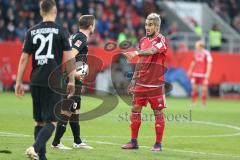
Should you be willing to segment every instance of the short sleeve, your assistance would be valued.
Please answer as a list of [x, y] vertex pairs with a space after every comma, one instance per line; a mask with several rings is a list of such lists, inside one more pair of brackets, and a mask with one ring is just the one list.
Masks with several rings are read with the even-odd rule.
[[167, 49], [167, 39], [163, 36], [159, 37], [158, 38], [153, 46], [154, 47], [158, 50], [158, 53], [166, 53]]
[[77, 49], [79, 53], [82, 53], [82, 49], [86, 46], [87, 46], [87, 43], [83, 40], [80, 38], [77, 37], [73, 39], [72, 42], [72, 48], [73, 48]]
[[62, 40], [63, 50], [66, 51], [70, 51], [71, 49], [70, 35], [64, 28], [62, 36]]
[[28, 31], [24, 40], [22, 52], [29, 54], [32, 54], [33, 50], [33, 44], [32, 44], [30, 31]]

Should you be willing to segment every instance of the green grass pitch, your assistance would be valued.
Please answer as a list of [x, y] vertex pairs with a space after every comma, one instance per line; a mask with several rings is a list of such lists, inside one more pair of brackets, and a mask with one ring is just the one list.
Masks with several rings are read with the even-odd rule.
[[[140, 150], [123, 150], [120, 148], [121, 144], [128, 142], [130, 133], [129, 122], [126, 118], [127, 112], [129, 115], [130, 107], [120, 99], [117, 108], [111, 112], [98, 118], [88, 121], [81, 122], [81, 138], [95, 148], [92, 150], [55, 150], [50, 148], [52, 139], [48, 142], [47, 155], [48, 159], [53, 160], [240, 160], [240, 104], [239, 100], [232, 100], [210, 99], [207, 107], [202, 107], [200, 103], [192, 107], [189, 99], [181, 99], [167, 98], [167, 109], [165, 109], [166, 117], [166, 125], [163, 146], [163, 152], [158, 153], [154, 153], [150, 151], [155, 139], [154, 121], [151, 117], [152, 112], [150, 107], [144, 108], [143, 113], [143, 120], [139, 135], [139, 140]], [[33, 144], [33, 132], [34, 122], [32, 118], [31, 96], [28, 94], [21, 100], [15, 97], [13, 93], [0, 93], [0, 160], [22, 160], [26, 159], [24, 153], [26, 148]], [[82, 112], [89, 111], [98, 105], [102, 101], [86, 96], [82, 96]], [[66, 133], [63, 138], [62, 143], [71, 148], [73, 141], [70, 129], [68, 126]]]

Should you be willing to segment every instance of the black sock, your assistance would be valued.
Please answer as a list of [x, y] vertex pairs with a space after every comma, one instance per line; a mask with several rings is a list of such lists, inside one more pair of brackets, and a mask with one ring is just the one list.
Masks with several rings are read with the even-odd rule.
[[44, 126], [37, 126], [39, 125], [35, 126], [34, 131], [34, 138], [36, 141], [37, 136], [39, 132], [43, 127]]
[[57, 146], [60, 142], [60, 140], [65, 132], [66, 130], [66, 128], [67, 122], [58, 122], [55, 135], [54, 139], [52, 143], [53, 146]]
[[55, 128], [55, 126], [51, 123], [46, 123], [43, 127], [39, 132], [36, 138], [35, 142], [33, 146], [36, 152], [39, 153], [40, 149], [42, 149], [46, 144], [48, 140], [51, 136]]
[[72, 132], [74, 139], [74, 143], [78, 144], [82, 143], [81, 139], [80, 138], [80, 127], [79, 122], [70, 122], [70, 124]]
[[[44, 145], [39, 151], [38, 153], [40, 160], [46, 160], [46, 145]], [[37, 126], [39, 125], [35, 126], [34, 133], [34, 135], [35, 141], [36, 139], [38, 135], [38, 134], [43, 127], [44, 126]]]
[[131, 143], [137, 144], [137, 142], [138, 144], [137, 139], [131, 139]]

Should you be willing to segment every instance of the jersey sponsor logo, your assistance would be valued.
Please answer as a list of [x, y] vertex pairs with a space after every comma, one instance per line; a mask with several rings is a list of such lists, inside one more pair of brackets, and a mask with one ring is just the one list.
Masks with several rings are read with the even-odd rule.
[[80, 40], [77, 40], [74, 44], [76, 47], [80, 47], [82, 43]]

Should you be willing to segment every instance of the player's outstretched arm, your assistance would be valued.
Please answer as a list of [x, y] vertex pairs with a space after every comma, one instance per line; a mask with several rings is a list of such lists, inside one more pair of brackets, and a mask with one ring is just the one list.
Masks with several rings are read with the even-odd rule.
[[158, 52], [158, 50], [154, 47], [150, 47], [152, 48], [148, 48], [144, 50], [140, 50], [136, 52], [138, 52], [137, 55], [145, 56], [157, 54]]
[[23, 53], [22, 53], [19, 63], [17, 75], [16, 81], [15, 94], [16, 96], [21, 97], [24, 95], [24, 91], [23, 82], [22, 82], [24, 74], [26, 70], [30, 55], [31, 54]]
[[158, 50], [154, 47], [150, 47], [152, 48], [148, 48], [144, 50], [132, 51], [123, 53], [128, 59], [132, 59], [134, 57], [138, 55], [141, 56], [146, 56], [153, 55], [158, 53]]

